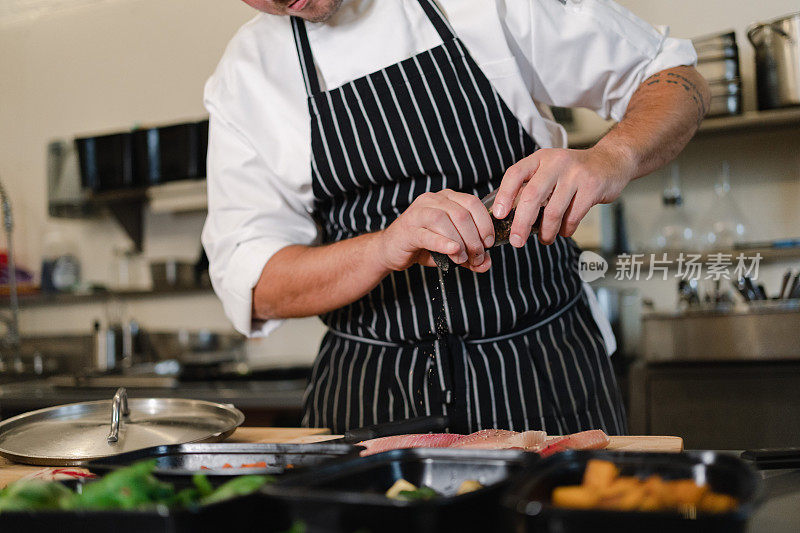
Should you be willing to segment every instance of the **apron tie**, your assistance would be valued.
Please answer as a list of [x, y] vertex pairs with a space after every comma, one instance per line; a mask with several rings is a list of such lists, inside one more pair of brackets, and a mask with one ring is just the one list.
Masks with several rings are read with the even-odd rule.
[[383, 347], [406, 348], [420, 347], [424, 353], [432, 352], [436, 369], [438, 385], [441, 394], [445, 416], [447, 412], [447, 405], [453, 404], [456, 394], [454, 387], [454, 364], [461, 359], [463, 354], [467, 351], [467, 345], [471, 346], [496, 343], [525, 335], [557, 319], [574, 307], [583, 298], [583, 293], [579, 293], [571, 301], [546, 317], [537, 317], [537, 321], [524, 323], [511, 331], [502, 335], [482, 338], [467, 338], [448, 332], [442, 332], [434, 339], [425, 339], [414, 342], [397, 342], [387, 341], [345, 333], [333, 328], [328, 328], [331, 333], [342, 338]]

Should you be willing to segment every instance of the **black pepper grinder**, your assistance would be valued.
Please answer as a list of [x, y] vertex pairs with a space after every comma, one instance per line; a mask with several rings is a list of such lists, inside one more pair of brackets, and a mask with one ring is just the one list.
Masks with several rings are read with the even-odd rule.
[[[508, 244], [512, 225], [519, 196], [516, 199], [514, 205], [504, 219], [496, 219], [492, 213], [492, 207], [499, 189], [495, 189], [487, 195], [481, 200], [491, 217], [494, 228], [495, 237], [495, 241], [492, 247]], [[430, 252], [433, 259], [437, 266], [444, 272], [448, 272], [451, 264], [454, 264], [447, 255], [437, 252]], [[541, 224], [543, 210], [541, 207], [539, 213], [531, 231], [531, 235], [538, 234]]]

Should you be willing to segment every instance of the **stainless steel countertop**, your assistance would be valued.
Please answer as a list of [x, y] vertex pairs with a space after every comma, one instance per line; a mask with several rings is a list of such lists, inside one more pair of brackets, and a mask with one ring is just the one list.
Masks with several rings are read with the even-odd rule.
[[[223, 403], [231, 403], [242, 408], [301, 409], [305, 380], [286, 380], [282, 381], [216, 381], [183, 383], [174, 388], [129, 389], [130, 397], [176, 397], [205, 400]], [[763, 502], [758, 508], [750, 521], [747, 529], [748, 533], [796, 533], [800, 524], [800, 469], [761, 470], [764, 481]], [[67, 403], [112, 398], [114, 389], [63, 388], [54, 386], [42, 380], [0, 384], [0, 411], [20, 408], [38, 408]], [[739, 451], [723, 451], [739, 456]]]
[[[219, 381], [183, 382], [172, 388], [128, 388], [129, 397], [152, 397], [197, 399], [222, 403], [231, 403], [240, 408], [289, 409], [300, 409], [306, 380], [267, 381]], [[33, 380], [0, 385], [0, 413], [15, 410], [19, 407], [37, 408], [68, 403], [105, 399], [109, 399], [114, 396], [115, 388], [57, 387], [44, 380]]]
[[747, 529], [748, 533], [793, 533], [800, 530], [800, 469], [776, 469], [760, 471], [764, 479], [764, 501], [751, 518]]

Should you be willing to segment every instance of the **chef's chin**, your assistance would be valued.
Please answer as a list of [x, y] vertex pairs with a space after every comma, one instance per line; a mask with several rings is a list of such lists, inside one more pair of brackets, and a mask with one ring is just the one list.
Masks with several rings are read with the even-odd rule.
[[343, 0], [244, 0], [244, 2], [258, 10], [271, 14], [296, 16], [311, 22], [325, 22], [338, 10], [341, 5]]
[[[341, 6], [343, 0], [306, 0], [306, 5], [297, 13], [290, 13], [310, 22], [325, 22], [335, 14]], [[305, 0], [298, 0], [299, 3]]]

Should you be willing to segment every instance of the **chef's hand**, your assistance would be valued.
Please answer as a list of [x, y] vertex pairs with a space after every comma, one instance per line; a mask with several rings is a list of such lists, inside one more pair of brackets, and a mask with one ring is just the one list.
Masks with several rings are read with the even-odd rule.
[[561, 149], [541, 149], [510, 167], [505, 173], [492, 208], [493, 215], [500, 219], [505, 218], [516, 202], [516, 210], [511, 229], [510, 244], [519, 248], [525, 244], [542, 206], [544, 206], [538, 240], [544, 244], [551, 244], [558, 234], [567, 237], [572, 236], [580, 222], [594, 205], [613, 202], [621, 193], [623, 189], [635, 176], [634, 166], [623, 153], [612, 153], [606, 149], [596, 146], [585, 150]]
[[421, 195], [388, 227], [379, 233], [378, 251], [382, 265], [389, 270], [404, 270], [417, 263], [427, 266], [435, 266], [429, 251], [438, 252], [449, 256], [453, 262], [476, 272], [486, 272], [491, 266], [490, 255], [484, 250], [493, 245], [495, 237], [493, 224], [486, 208], [476, 196], [447, 189], [439, 192], [428, 192]]

